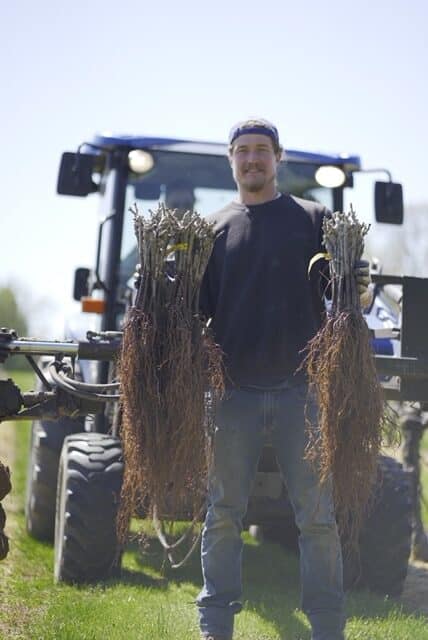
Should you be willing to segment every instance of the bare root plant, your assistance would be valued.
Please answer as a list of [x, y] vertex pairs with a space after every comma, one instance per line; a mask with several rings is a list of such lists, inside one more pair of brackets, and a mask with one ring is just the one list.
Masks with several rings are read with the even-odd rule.
[[125, 462], [125, 471], [118, 524], [119, 537], [122, 542], [126, 539], [129, 519], [136, 510], [142, 510], [152, 518], [166, 549], [170, 552], [178, 543], [168, 544], [161, 523], [173, 523], [181, 514], [196, 522], [204, 507], [209, 456], [207, 432], [211, 418], [206, 403], [207, 392], [221, 395], [223, 387], [221, 353], [211, 338], [204, 322], [199, 315], [199, 288], [214, 241], [213, 228], [196, 213], [187, 212], [180, 221], [172, 211], [162, 205], [146, 220], [134, 209], [134, 219], [140, 257], [140, 280], [135, 303], [126, 317], [120, 362], [120, 375], [122, 398], [122, 434]]
[[364, 516], [369, 505], [377, 473], [377, 460], [387, 422], [383, 394], [376, 370], [371, 347], [369, 329], [362, 315], [354, 270], [355, 264], [362, 256], [365, 236], [369, 227], [359, 222], [352, 208], [349, 214], [336, 212], [324, 221], [324, 243], [328, 252], [332, 293], [332, 306], [326, 321], [310, 343], [305, 361], [310, 386], [315, 390], [319, 404], [318, 428], [310, 430], [310, 439], [306, 454], [307, 458], [317, 465], [322, 483], [332, 478], [337, 521], [340, 529], [350, 549], [356, 547]]

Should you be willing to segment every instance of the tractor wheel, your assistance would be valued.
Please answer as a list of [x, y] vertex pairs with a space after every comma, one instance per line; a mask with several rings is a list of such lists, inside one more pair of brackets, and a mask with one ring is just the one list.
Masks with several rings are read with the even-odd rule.
[[56, 508], [54, 572], [56, 581], [71, 583], [87, 583], [101, 581], [117, 573], [120, 567], [120, 555], [116, 532], [116, 521], [123, 475], [123, 463], [121, 445], [118, 438], [104, 434], [87, 433], [67, 437], [64, 442], [59, 466]]
[[359, 548], [359, 557], [345, 557], [344, 563], [345, 587], [363, 587], [382, 594], [396, 596], [402, 592], [406, 576], [411, 548], [411, 516], [412, 510], [408, 475], [396, 460], [382, 455], [379, 460], [379, 480], [373, 505], [362, 530]]
[[[358, 554], [346, 553], [344, 557], [344, 581], [346, 589], [364, 587], [376, 592], [391, 595], [399, 595], [402, 591], [407, 572], [411, 546], [411, 501], [408, 475], [396, 460], [382, 455], [379, 459], [379, 477], [375, 497], [361, 534]], [[290, 516], [289, 519], [266, 523], [260, 527], [264, 539], [278, 543], [289, 550], [298, 553], [298, 530]]]
[[84, 418], [74, 419], [65, 417], [55, 421], [39, 420], [33, 422], [27, 476], [26, 504], [25, 506], [27, 531], [30, 535], [39, 540], [43, 540], [52, 542], [54, 538], [56, 489], [59, 460], [64, 438], [71, 434], [82, 432], [84, 428]]

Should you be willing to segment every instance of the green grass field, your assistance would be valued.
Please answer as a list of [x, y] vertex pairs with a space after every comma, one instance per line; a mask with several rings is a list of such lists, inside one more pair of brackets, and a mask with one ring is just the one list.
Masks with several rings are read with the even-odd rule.
[[[136, 544], [129, 545], [124, 556], [122, 578], [91, 587], [75, 587], [53, 583], [53, 554], [51, 546], [34, 541], [26, 534], [23, 511], [26, 465], [29, 436], [29, 424], [16, 423], [16, 461], [13, 467], [14, 498], [18, 512], [9, 516], [11, 552], [6, 561], [0, 564], [0, 639], [71, 640], [197, 640], [198, 634], [194, 601], [201, 584], [201, 576], [197, 554], [193, 557], [189, 565], [177, 572], [162, 570], [163, 556], [154, 538], [143, 552]], [[236, 619], [236, 640], [309, 640], [310, 634], [305, 616], [299, 611], [298, 560], [275, 545], [257, 543], [245, 534], [244, 569], [244, 587], [245, 609]], [[348, 595], [348, 611], [347, 640], [428, 640], [428, 618], [407, 613], [399, 603], [363, 591]]]

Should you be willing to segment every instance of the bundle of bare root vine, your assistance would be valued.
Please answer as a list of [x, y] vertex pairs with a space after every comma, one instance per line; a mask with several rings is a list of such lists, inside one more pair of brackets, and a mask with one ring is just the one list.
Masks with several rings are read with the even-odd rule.
[[377, 473], [377, 460], [386, 423], [383, 395], [376, 371], [368, 327], [362, 315], [354, 270], [363, 253], [364, 239], [369, 227], [360, 223], [351, 207], [350, 213], [337, 212], [323, 221], [324, 243], [328, 253], [332, 296], [332, 305], [326, 321], [309, 344], [307, 357], [305, 361], [310, 387], [315, 391], [319, 404], [318, 430], [311, 424], [307, 458], [318, 466], [322, 484], [332, 479], [337, 521], [340, 530], [350, 549], [356, 548], [363, 519], [369, 504]]
[[213, 227], [195, 212], [188, 212], [179, 220], [171, 209], [161, 206], [146, 219], [133, 210], [140, 261], [140, 280], [135, 302], [126, 319], [119, 367], [122, 399], [122, 433], [125, 463], [125, 471], [118, 522], [118, 531], [121, 542], [126, 540], [129, 519], [136, 510], [143, 511], [152, 518], [166, 547], [171, 551], [177, 543], [167, 544], [159, 523], [173, 523], [184, 509], [187, 518], [197, 520], [204, 507], [209, 456], [207, 432], [211, 418], [206, 405], [207, 392], [220, 395], [223, 388], [221, 353], [211, 338], [205, 323], [199, 314], [199, 290], [214, 241]]

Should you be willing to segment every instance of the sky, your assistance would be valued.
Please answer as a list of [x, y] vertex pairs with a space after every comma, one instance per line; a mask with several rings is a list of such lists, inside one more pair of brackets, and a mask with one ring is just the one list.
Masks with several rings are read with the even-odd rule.
[[55, 195], [59, 157], [100, 131], [164, 136], [225, 142], [232, 123], [250, 116], [262, 116], [276, 123], [285, 148], [360, 154], [365, 168], [388, 167], [395, 180], [403, 183], [406, 206], [428, 202], [426, 159], [428, 144], [428, 50], [426, 43], [428, 4], [425, 0], [363, 0], [356, 2], [304, 0], [299, 2], [222, 0], [210, 4], [196, 1], [76, 0], [69, 2], [19, 0], [3, 4], [0, 27], [0, 69], [3, 89], [0, 104], [0, 127], [2, 142], [0, 157], [1, 200], [0, 221], [1, 255], [0, 286], [13, 285], [31, 319], [30, 326], [41, 337], [61, 337], [66, 313], [77, 311], [71, 297], [74, 268], [94, 265], [98, 218], [96, 196], [83, 199]]

